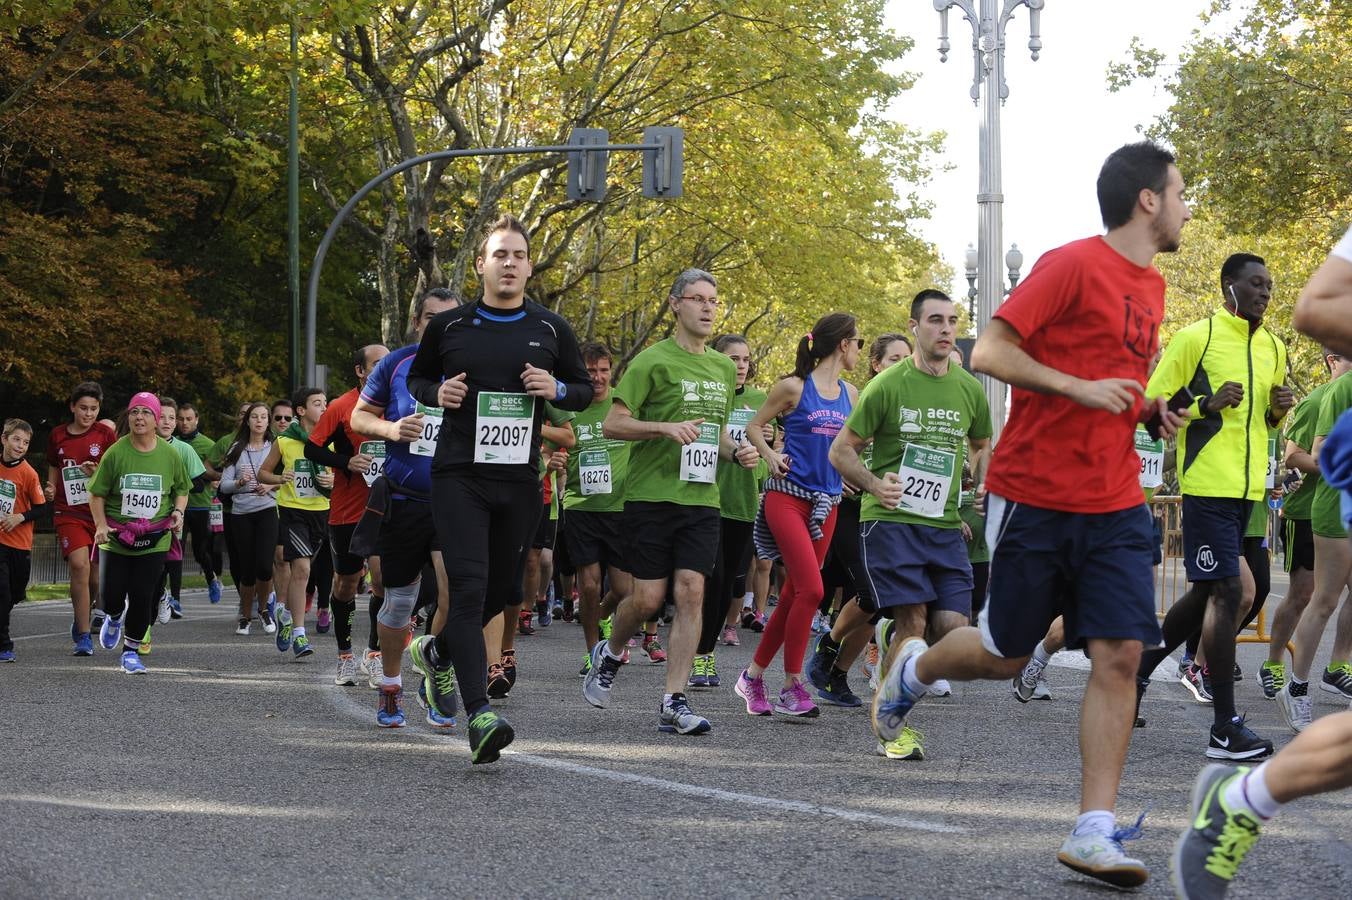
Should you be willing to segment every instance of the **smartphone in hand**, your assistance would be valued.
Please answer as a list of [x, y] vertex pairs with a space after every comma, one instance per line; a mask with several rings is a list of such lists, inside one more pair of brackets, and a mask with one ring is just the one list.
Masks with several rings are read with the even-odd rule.
[[[1171, 412], [1177, 413], [1190, 407], [1196, 399], [1186, 385], [1185, 386], [1169, 398], [1167, 406]], [[1162, 418], [1158, 411], [1144, 424], [1152, 440], [1157, 440], [1161, 438], [1160, 430], [1163, 425]]]

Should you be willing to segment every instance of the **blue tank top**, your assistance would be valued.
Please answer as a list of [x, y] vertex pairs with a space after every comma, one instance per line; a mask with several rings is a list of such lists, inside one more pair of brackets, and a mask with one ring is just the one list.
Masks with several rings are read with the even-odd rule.
[[842, 492], [842, 478], [829, 461], [829, 448], [843, 426], [852, 408], [844, 381], [837, 381], [840, 389], [837, 399], [828, 401], [821, 397], [810, 374], [804, 381], [802, 394], [797, 407], [784, 418], [785, 439], [783, 452], [792, 460], [786, 478], [806, 490], [836, 495]]
[[[414, 343], [395, 350], [380, 360], [370, 374], [361, 394], [362, 400], [385, 409], [383, 418], [394, 423], [415, 412], [416, 404], [406, 385], [407, 374], [419, 345]], [[430, 495], [432, 457], [412, 454], [410, 443], [386, 441], [386, 458], [384, 473], [397, 497], [407, 497], [398, 490], [403, 487], [423, 496]]]

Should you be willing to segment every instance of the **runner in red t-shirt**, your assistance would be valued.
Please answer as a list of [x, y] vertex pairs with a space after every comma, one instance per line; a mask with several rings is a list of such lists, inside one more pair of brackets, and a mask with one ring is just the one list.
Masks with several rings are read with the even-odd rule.
[[[365, 559], [348, 551], [353, 532], [365, 509], [370, 484], [380, 471], [372, 466], [384, 459], [373, 455], [376, 446], [383, 455], [383, 442], [375, 442], [351, 429], [351, 415], [371, 370], [390, 351], [383, 344], [372, 344], [355, 350], [352, 363], [359, 384], [331, 402], [310, 436], [305, 451], [306, 458], [332, 468], [334, 473], [329, 512], [329, 540], [334, 572], [330, 605], [339, 654], [335, 684], [351, 686], [357, 684], [357, 664], [352, 653], [351, 633], [356, 602], [355, 597]], [[369, 562], [373, 585], [379, 590], [379, 560], [372, 556]], [[321, 610], [317, 628], [322, 634], [326, 612]], [[330, 586], [319, 584], [318, 590], [327, 590]]]
[[1008, 679], [1018, 674], [1054, 618], [1063, 615], [1067, 647], [1087, 647], [1093, 666], [1081, 710], [1080, 743], [1082, 756], [1081, 814], [1057, 859], [1074, 870], [1122, 887], [1142, 885], [1149, 876], [1143, 863], [1126, 855], [1120, 842], [1136, 833], [1117, 829], [1113, 809], [1132, 729], [1136, 670], [1144, 645], [1160, 642], [1152, 577], [1152, 522], [1143, 504], [1134, 439], [1135, 426], [1159, 410], [1168, 435], [1184, 421], [1167, 410], [1166, 397], [1144, 398], [1148, 366], [1156, 350], [1164, 308], [1164, 280], [1151, 265], [1156, 253], [1174, 251], [1190, 214], [1172, 154], [1145, 141], [1116, 150], [1103, 165], [1096, 188], [1107, 236], [1077, 241], [1045, 254], [979, 337], [973, 352], [973, 367], [1014, 386], [1011, 416], [996, 448], [986, 480], [987, 536], [992, 556], [988, 599], [975, 626], [954, 630], [928, 650], [918, 638], [902, 644], [873, 701], [874, 729], [885, 742], [900, 733], [911, 706], [939, 679]]
[[88, 484], [103, 454], [118, 439], [110, 423], [98, 419], [103, 397], [101, 386], [94, 382], [82, 382], [75, 387], [68, 401], [73, 419], [71, 423], [57, 426], [50, 434], [46, 454], [48, 469], [46, 497], [53, 502], [55, 531], [62, 555], [69, 567], [73, 613], [72, 638], [75, 656], [92, 656], [91, 609], [100, 596], [94, 537], [94, 523], [89, 508]]

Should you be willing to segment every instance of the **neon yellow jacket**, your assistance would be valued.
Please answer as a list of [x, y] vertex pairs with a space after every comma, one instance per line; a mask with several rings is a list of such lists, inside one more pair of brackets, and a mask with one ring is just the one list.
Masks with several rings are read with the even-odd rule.
[[[1177, 439], [1177, 465], [1182, 493], [1195, 496], [1261, 500], [1265, 490], [1269, 425], [1270, 389], [1285, 382], [1287, 348], [1263, 325], [1250, 333], [1249, 322], [1223, 308], [1210, 318], [1192, 324], [1179, 331], [1169, 343], [1147, 387], [1147, 396], [1171, 396], [1186, 385], [1197, 399], [1190, 410], [1192, 416]], [[1203, 413], [1201, 404], [1229, 380], [1244, 387], [1244, 401], [1237, 407], [1227, 407], [1218, 413]]]

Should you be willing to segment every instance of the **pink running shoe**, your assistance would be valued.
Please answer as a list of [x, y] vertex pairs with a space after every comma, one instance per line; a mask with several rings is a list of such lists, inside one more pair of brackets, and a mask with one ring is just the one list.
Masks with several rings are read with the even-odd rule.
[[808, 692], [801, 682], [795, 681], [792, 686], [781, 691], [777, 701], [773, 707], [773, 711], [787, 715], [805, 718], [818, 717], [819, 709], [813, 702]]
[[727, 646], [739, 646], [739, 637], [735, 626], [727, 625], [723, 630], [721, 637], [722, 643]]
[[769, 716], [772, 712], [772, 707], [767, 698], [763, 678], [750, 678], [747, 671], [743, 670], [734, 688], [735, 693], [746, 701], [746, 707], [749, 715], [758, 716]]
[[664, 663], [667, 658], [667, 654], [656, 635], [646, 635], [642, 645], [642, 650], [654, 664]]

